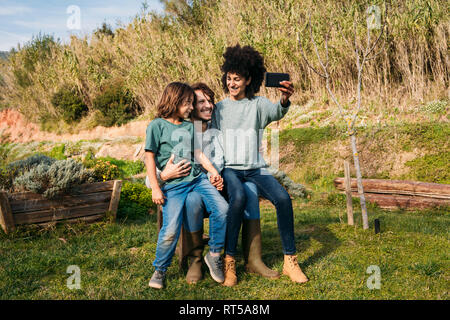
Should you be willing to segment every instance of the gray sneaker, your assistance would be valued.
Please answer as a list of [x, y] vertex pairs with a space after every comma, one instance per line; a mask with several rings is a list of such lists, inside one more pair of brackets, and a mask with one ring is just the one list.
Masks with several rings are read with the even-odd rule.
[[217, 256], [218, 257], [211, 256], [210, 252], [209, 252], [205, 255], [204, 259], [209, 269], [211, 277], [217, 282], [221, 283], [224, 282], [223, 263], [223, 259], [221, 255]]
[[149, 287], [155, 288], [157, 289], [161, 289], [164, 287], [164, 283], [165, 277], [166, 276], [165, 272], [160, 271], [156, 270], [152, 276], [152, 277], [149, 283]]

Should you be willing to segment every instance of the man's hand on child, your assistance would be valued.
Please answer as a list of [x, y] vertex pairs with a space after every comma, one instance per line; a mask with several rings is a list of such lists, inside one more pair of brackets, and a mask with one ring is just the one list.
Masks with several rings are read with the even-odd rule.
[[172, 154], [167, 163], [163, 171], [161, 172], [160, 177], [163, 181], [165, 181], [189, 175], [191, 167], [190, 163], [185, 159], [182, 160], [175, 164], [173, 162], [175, 156], [176, 155]]
[[220, 191], [223, 189], [223, 178], [219, 175], [211, 175], [210, 177], [210, 181], [213, 186], [216, 187], [217, 190]]
[[282, 93], [281, 99], [281, 103], [283, 106], [287, 104], [290, 97], [294, 92], [294, 87], [291, 81], [281, 81], [280, 84], [284, 87], [278, 88]]
[[159, 205], [163, 205], [165, 200], [164, 201], [165, 197], [161, 189], [153, 189], [152, 192], [152, 200], [155, 204]]

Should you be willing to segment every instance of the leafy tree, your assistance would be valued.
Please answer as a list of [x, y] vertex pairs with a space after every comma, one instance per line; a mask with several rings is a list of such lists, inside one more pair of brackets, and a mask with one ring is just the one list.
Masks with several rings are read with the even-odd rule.
[[95, 30], [94, 33], [98, 38], [100, 35], [104, 35], [114, 37], [114, 32], [111, 27], [110, 25], [105, 22], [103, 22], [101, 27]]
[[134, 99], [130, 91], [120, 82], [113, 82], [104, 88], [104, 92], [96, 97], [93, 102], [93, 108], [101, 112], [97, 120], [99, 124], [108, 127], [115, 125], [122, 125], [135, 117], [141, 110], [139, 106]]

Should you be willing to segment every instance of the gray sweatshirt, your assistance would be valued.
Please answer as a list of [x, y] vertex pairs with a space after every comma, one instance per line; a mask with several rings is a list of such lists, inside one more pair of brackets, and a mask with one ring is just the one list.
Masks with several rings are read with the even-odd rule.
[[250, 100], [247, 98], [237, 101], [227, 98], [219, 102], [213, 112], [212, 123], [212, 128], [216, 128], [222, 132], [223, 138], [225, 164], [225, 168], [230, 168], [238, 170], [246, 170], [266, 167], [265, 161], [259, 151], [261, 145], [264, 129], [271, 122], [280, 120], [289, 111], [290, 101], [287, 107], [282, 107], [280, 100], [275, 104], [265, 97], [256, 96]]

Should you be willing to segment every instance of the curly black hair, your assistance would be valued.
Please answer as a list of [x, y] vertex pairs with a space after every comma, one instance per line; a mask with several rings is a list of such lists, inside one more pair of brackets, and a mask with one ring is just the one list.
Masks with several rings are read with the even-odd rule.
[[251, 78], [251, 82], [246, 88], [246, 97], [251, 100], [259, 91], [263, 81], [266, 70], [264, 66], [264, 60], [260, 53], [251, 46], [240, 47], [239, 42], [236, 46], [227, 48], [223, 56], [226, 59], [221, 67], [221, 71], [223, 72], [222, 79], [222, 86], [226, 94], [229, 93], [227, 85], [227, 73], [229, 72], [238, 74], [246, 79]]

